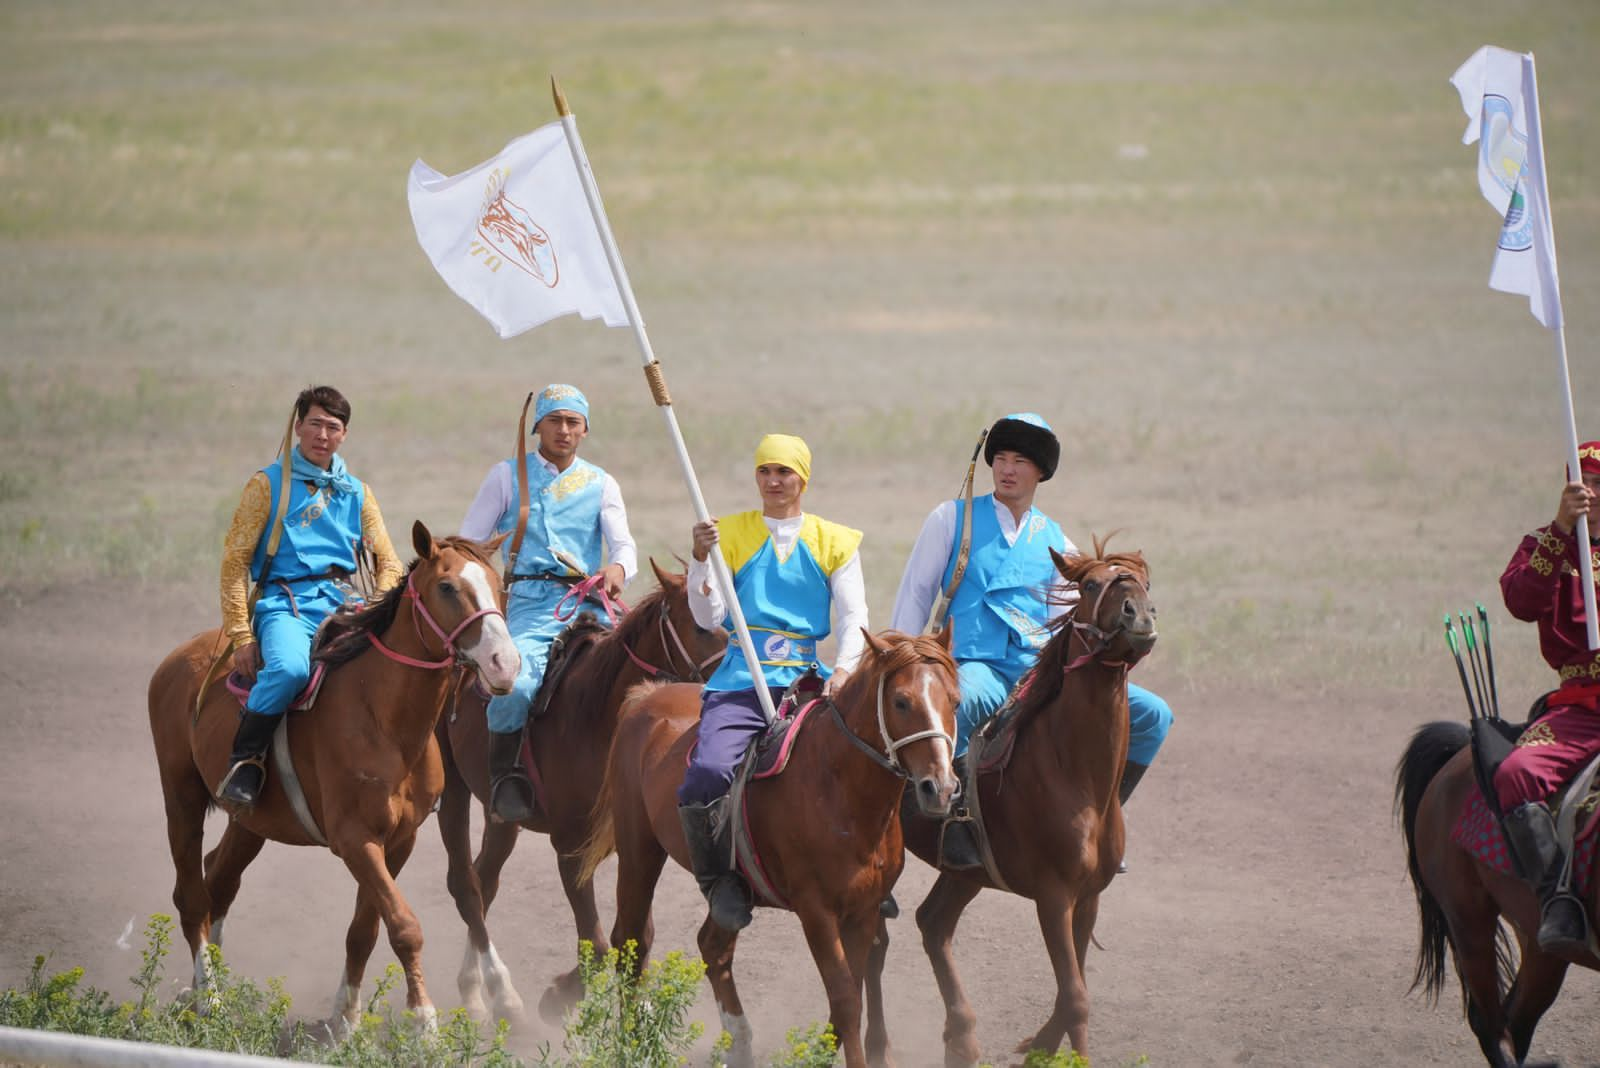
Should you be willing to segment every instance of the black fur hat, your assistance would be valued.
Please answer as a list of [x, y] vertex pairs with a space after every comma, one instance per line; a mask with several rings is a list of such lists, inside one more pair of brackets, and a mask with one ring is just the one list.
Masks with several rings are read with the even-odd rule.
[[1052, 477], [1059, 463], [1060, 453], [1059, 441], [1045, 420], [1035, 413], [1017, 413], [1002, 418], [995, 422], [986, 439], [984, 450], [985, 461], [992, 467], [994, 457], [998, 451], [1014, 451], [1030, 459], [1041, 470], [1041, 481], [1047, 481]]

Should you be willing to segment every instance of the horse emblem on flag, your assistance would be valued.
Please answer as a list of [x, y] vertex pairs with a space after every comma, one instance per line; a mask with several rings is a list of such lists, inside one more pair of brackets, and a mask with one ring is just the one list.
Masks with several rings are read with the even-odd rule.
[[506, 196], [505, 187], [510, 174], [508, 168], [495, 168], [490, 175], [485, 194], [485, 202], [476, 227], [480, 238], [506, 261], [536, 278], [547, 287], [553, 288], [559, 280], [559, 267], [549, 234], [536, 222], [526, 210]]

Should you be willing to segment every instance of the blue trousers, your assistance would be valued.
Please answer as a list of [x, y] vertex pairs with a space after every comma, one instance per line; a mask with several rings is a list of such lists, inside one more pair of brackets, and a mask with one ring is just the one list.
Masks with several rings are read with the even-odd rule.
[[531, 705], [544, 679], [550, 646], [571, 621], [561, 622], [554, 618], [554, 609], [568, 591], [568, 587], [561, 583], [541, 581], [523, 581], [513, 585], [508, 595], [507, 626], [521, 656], [521, 669], [510, 693], [492, 698], [486, 707], [489, 730], [499, 733], [518, 732], [526, 725]]
[[[959, 665], [959, 679], [962, 697], [957, 712], [957, 754], [964, 753], [972, 730], [1001, 706], [1024, 672], [1007, 663], [984, 661], [967, 661]], [[1145, 765], [1151, 764], [1169, 732], [1173, 717], [1167, 702], [1150, 691], [1129, 682], [1128, 687], [1130, 726], [1129, 762]]]
[[263, 661], [246, 703], [247, 711], [265, 715], [281, 715], [309, 681], [311, 646], [317, 627], [344, 603], [344, 594], [330, 582], [294, 584], [292, 598], [279, 587], [269, 586], [256, 604], [252, 623]]
[[[730, 788], [735, 773], [753, 741], [766, 729], [767, 724], [755, 689], [732, 691], [703, 691], [698, 741], [677, 797], [679, 804], [707, 804], [724, 796]], [[781, 700], [785, 687], [770, 689], [774, 706]]]

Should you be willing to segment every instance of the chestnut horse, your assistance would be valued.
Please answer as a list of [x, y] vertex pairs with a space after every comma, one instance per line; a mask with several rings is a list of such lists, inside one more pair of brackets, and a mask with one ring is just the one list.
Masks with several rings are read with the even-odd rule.
[[[549, 835], [579, 938], [590, 940], [602, 956], [609, 947], [601, 928], [592, 883], [578, 880], [578, 854], [587, 838], [590, 814], [598, 797], [607, 753], [625, 692], [640, 681], [702, 681], [727, 648], [725, 632], [697, 627], [689, 610], [685, 575], [666, 571], [650, 561], [660, 588], [624, 614], [614, 630], [580, 631], [566, 646], [567, 669], [551, 680], [553, 691], [538, 696], [546, 710], [528, 725], [530, 745], [539, 782], [538, 815], [518, 825], [485, 819], [477, 861], [471, 857], [470, 820], [472, 796], [487, 804], [489, 785], [485, 705], [475, 687], [464, 687], [457, 710], [437, 731], [445, 761], [446, 781], [438, 825], [449, 859], [448, 886], [470, 935], [457, 981], [463, 1004], [473, 1016], [485, 1017], [484, 990], [487, 985], [496, 1018], [516, 1021], [521, 1015], [521, 1001], [489, 936], [485, 920], [498, 889], [500, 875], [523, 827]], [[542, 1014], [557, 1022], [584, 992], [577, 966], [554, 981], [541, 1000]]]
[[[764, 876], [798, 916], [828, 996], [831, 1023], [848, 1067], [864, 1066], [868, 1046], [877, 1061], [888, 1057], [887, 1035], [880, 1018], [869, 1019], [864, 1046], [860, 1018], [869, 951], [880, 922], [879, 909], [904, 867], [898, 812], [903, 783], [908, 780], [919, 804], [932, 815], [947, 812], [958, 788], [951, 764], [958, 681], [948, 630], [939, 636], [869, 635], [861, 661], [837, 693], [798, 724], [784, 772], [747, 783], [743, 809]], [[626, 700], [610, 753], [592, 835], [582, 860], [585, 878], [612, 851], [618, 852], [617, 913], [611, 944], [637, 943], [641, 968], [652, 942], [651, 902], [667, 856], [686, 869], [690, 864], [675, 799], [697, 731], [701, 697], [698, 686], [640, 686]], [[729, 1064], [753, 1064], [752, 1035], [735, 986], [732, 967], [737, 936], [706, 918], [697, 939], [725, 1029], [733, 1038]]]
[[[1560, 991], [1570, 962], [1600, 971], [1600, 958], [1586, 953], [1572, 961], [1541, 951], [1536, 940], [1541, 911], [1536, 893], [1522, 880], [1484, 865], [1452, 837], [1470, 793], [1476, 789], [1467, 725], [1454, 722], [1433, 722], [1418, 729], [1396, 769], [1395, 807], [1403, 822], [1409, 869], [1419, 908], [1421, 938], [1412, 989], [1421, 986], [1430, 1001], [1437, 1001], [1445, 981], [1445, 945], [1451, 948], [1468, 1021], [1489, 1064], [1501, 1068], [1524, 1063], [1535, 1028]], [[1589, 872], [1586, 906], [1591, 930], [1600, 919], [1600, 865], [1597, 861]], [[1513, 966], [1500, 919], [1508, 920], [1520, 947], [1520, 963]]]
[[436, 1015], [423, 983], [420, 925], [394, 881], [414, 846], [417, 831], [443, 790], [444, 774], [433, 730], [448, 695], [452, 664], [470, 663], [489, 690], [508, 693], [519, 671], [520, 657], [509, 635], [490, 555], [499, 539], [483, 544], [452, 537], [435, 540], [419, 521], [412, 529], [417, 558], [400, 584], [380, 601], [336, 622], [337, 636], [316, 656], [331, 665], [314, 706], [282, 726], [315, 836], [294, 812], [279, 765], [273, 763], [258, 804], [233, 814], [217, 846], [202, 858], [205, 816], [215, 804], [210, 785], [220, 782], [228, 766], [240, 703], [217, 678], [196, 701], [222, 639], [213, 629], [180, 645], [156, 670], [149, 685], [149, 715], [165, 800], [169, 845], [177, 875], [173, 898], [195, 965], [197, 991], [207, 980], [206, 946], [221, 942], [223, 922], [239, 888], [241, 875], [268, 839], [293, 845], [325, 844], [345, 863], [358, 884], [356, 907], [346, 937], [346, 960], [331, 1023], [346, 1030], [359, 1020], [361, 981], [382, 920], [407, 981], [407, 1005], [429, 1027]]
[[[1099, 897], [1114, 877], [1124, 848], [1124, 829], [1118, 791], [1128, 744], [1127, 671], [1156, 643], [1156, 610], [1148, 594], [1148, 569], [1140, 553], [1104, 554], [1104, 541], [1096, 538], [1093, 554], [1065, 558], [1051, 550], [1057, 570], [1082, 595], [1074, 609], [1059, 619], [1016, 701], [1011, 757], [978, 776], [978, 804], [999, 883], [984, 868], [942, 871], [915, 916], [946, 1008], [946, 1064], [977, 1065], [976, 1020], [955, 968], [951, 944], [963, 910], [984, 888], [997, 887], [1033, 900], [1057, 984], [1053, 1013], [1036, 1035], [1016, 1048], [1055, 1051], [1065, 1036], [1079, 1053], [1087, 1050], [1088, 995], [1083, 968], [1097, 916]], [[937, 863], [940, 823], [906, 808], [903, 815], [906, 846], [928, 863]], [[874, 976], [881, 975], [884, 953], [874, 950]]]

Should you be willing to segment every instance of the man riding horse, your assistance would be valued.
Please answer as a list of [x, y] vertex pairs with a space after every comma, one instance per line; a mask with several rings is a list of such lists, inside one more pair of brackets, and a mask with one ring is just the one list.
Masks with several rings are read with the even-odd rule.
[[708, 557], [715, 547], [723, 554], [760, 660], [759, 680], [733, 638], [719, 667], [704, 687], [698, 741], [676, 798], [694, 873], [709, 905], [711, 918], [725, 930], [738, 931], [750, 923], [753, 913], [750, 890], [734, 868], [723, 816], [734, 774], [751, 743], [767, 726], [755, 686], [770, 687], [775, 705], [787, 687], [810, 668], [830, 675], [816, 663], [818, 642], [830, 634], [830, 614], [839, 635], [835, 668], [826, 682], [827, 693], [835, 692], [862, 655], [868, 618], [858, 547], [862, 532], [802, 512], [802, 499], [811, 474], [811, 452], [802, 438], [770, 433], [757, 444], [754, 469], [762, 508], [695, 525], [688, 577], [690, 606], [697, 624], [708, 629], [728, 625], [727, 595], [714, 580]]
[[[1587, 648], [1580, 551], [1590, 552], [1600, 573], [1595, 502], [1600, 492], [1600, 440], [1579, 447], [1580, 478], [1564, 486], [1553, 522], [1525, 536], [1500, 579], [1505, 605], [1517, 619], [1537, 623], [1542, 655], [1561, 678], [1561, 685], [1547, 700], [1548, 711], [1529, 726], [1494, 776], [1507, 839], [1520, 873], [1540, 895], [1542, 915], [1538, 935], [1539, 948], [1568, 955], [1582, 952], [1588, 943], [1584, 908], [1577, 897], [1560, 891], [1561, 876], [1568, 860], [1557, 841], [1553, 817], [1544, 801], [1600, 751], [1600, 654]], [[1589, 516], [1590, 546], [1579, 547], [1575, 527], [1580, 517]]]
[[[929, 514], [911, 551], [896, 598], [892, 627], [912, 633], [924, 630], [941, 589], [948, 594], [959, 565], [965, 568], [948, 606], [963, 693], [957, 719], [957, 754], [962, 754], [975, 727], [997, 710], [1036, 660], [1049, 635], [1049, 623], [1071, 609], [1078, 596], [1076, 589], [1062, 588], [1050, 555], [1051, 548], [1067, 556], [1079, 552], [1057, 523], [1032, 506], [1038, 485], [1054, 476], [1060, 457], [1060, 442], [1046, 421], [1036, 413], [1017, 413], [996, 421], [984, 440], [984, 458], [992, 470], [994, 491], [971, 500], [970, 518], [964, 499], [945, 500]], [[1168, 704], [1156, 694], [1129, 683], [1130, 748], [1121, 779], [1120, 800], [1125, 804], [1164, 742], [1173, 718]], [[965, 822], [954, 821], [945, 835], [945, 859], [950, 867], [979, 867], [983, 863]]]
[[[481, 541], [499, 532], [513, 532], [503, 546], [508, 625], [523, 662], [513, 691], [488, 702], [490, 802], [494, 815], [505, 822], [520, 822], [535, 817], [535, 788], [521, 763], [522, 740], [532, 703], [544, 678], [550, 647], [566, 625], [556, 611], [575, 583], [599, 574], [605, 596], [615, 598], [637, 570], [637, 556], [618, 482], [603, 469], [578, 457], [578, 450], [589, 431], [589, 405], [583, 393], [571, 385], [551, 384], [538, 395], [532, 432], [539, 442], [536, 454], [524, 458], [519, 486], [518, 457], [497, 463], [487, 474], [461, 525], [462, 536]], [[608, 563], [602, 568], [602, 541]]]
[[[326, 385], [303, 390], [296, 399], [293, 433], [298, 443], [280, 461], [262, 468], [247, 483], [224, 541], [220, 584], [223, 630], [234, 651], [234, 670], [251, 685], [234, 741], [229, 770], [216, 791], [221, 802], [241, 809], [255, 804], [265, 783], [265, 754], [282, 715], [310, 679], [310, 650], [316, 630], [326, 618], [358, 597], [352, 584], [363, 548], [374, 557], [374, 597], [398, 583], [404, 572], [388, 536], [374, 493], [350, 473], [338, 451], [347, 433], [352, 406], [340, 392]], [[252, 607], [251, 580], [258, 591]]]

